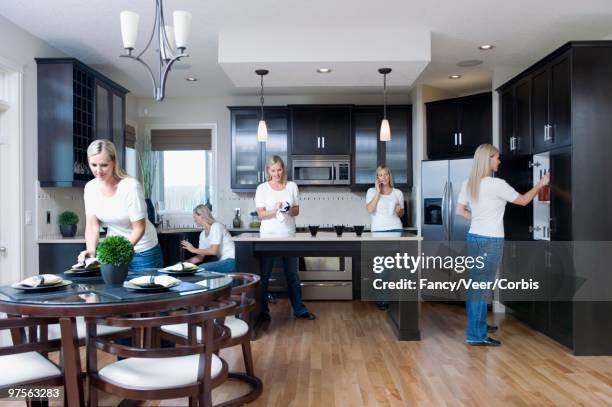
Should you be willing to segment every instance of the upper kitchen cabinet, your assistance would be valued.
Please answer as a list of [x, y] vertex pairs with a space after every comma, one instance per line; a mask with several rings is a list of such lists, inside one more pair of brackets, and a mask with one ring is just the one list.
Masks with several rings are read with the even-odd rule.
[[532, 81], [532, 98], [533, 106], [532, 110], [533, 128], [533, 146], [536, 153], [571, 144], [570, 134], [571, 130], [571, 91], [570, 68], [570, 56], [566, 54], [554, 60], [550, 64], [533, 74]]
[[513, 156], [528, 155], [532, 152], [531, 100], [531, 76], [502, 91], [501, 94], [501, 153]]
[[98, 137], [112, 140], [117, 147], [120, 162], [124, 162], [123, 151], [125, 143], [124, 127], [125, 119], [125, 94], [129, 91], [75, 59], [69, 58], [37, 58], [38, 114], [38, 178], [42, 187], [61, 187], [82, 186], [93, 177], [89, 170], [86, 151], [89, 144]]
[[379, 134], [380, 126], [383, 116], [383, 106], [355, 106], [352, 113], [353, 127], [353, 153], [352, 188], [356, 190], [363, 190], [373, 186], [375, 179], [375, 171], [378, 166], [384, 164], [390, 168], [393, 175], [394, 186], [401, 189], [410, 188], [412, 184], [412, 110], [411, 106], [387, 106], [387, 116], [391, 129], [391, 140], [387, 142], [379, 142]]
[[351, 107], [334, 105], [316, 105], [314, 106], [290, 106], [291, 118], [291, 134], [292, 144], [291, 153], [295, 155], [350, 155], [351, 115]]
[[264, 143], [257, 141], [257, 130], [261, 112], [260, 107], [229, 107], [231, 119], [231, 189], [240, 192], [254, 191], [260, 183], [264, 182], [266, 178], [265, 169], [265, 162], [274, 155], [280, 156], [285, 163], [286, 168], [290, 168], [288, 160], [288, 110], [282, 107], [274, 108], [264, 108], [264, 118], [266, 122], [268, 131], [268, 141]]
[[427, 117], [427, 135], [428, 157], [430, 159], [463, 157], [472, 155], [478, 146], [483, 143], [490, 143], [492, 139], [492, 93], [483, 93], [464, 97], [426, 103]]

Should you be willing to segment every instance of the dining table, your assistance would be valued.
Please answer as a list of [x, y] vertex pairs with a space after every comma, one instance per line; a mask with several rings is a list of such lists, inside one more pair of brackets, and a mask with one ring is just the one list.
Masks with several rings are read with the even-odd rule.
[[[148, 314], [201, 305], [202, 301], [211, 291], [220, 290], [232, 285], [232, 277], [222, 274], [202, 270], [194, 273], [182, 273], [176, 277], [181, 283], [168, 289], [148, 290], [136, 290], [120, 286], [106, 285], [98, 273], [76, 273], [68, 271], [58, 274], [71, 284], [37, 290], [19, 289], [9, 286], [0, 287], [0, 312], [9, 315], [24, 315], [36, 317], [48, 317], [58, 318], [60, 326], [65, 390], [65, 398], [68, 406], [85, 406], [84, 391], [76, 321], [76, 317], [99, 317], [136, 314]], [[164, 274], [154, 269], [145, 269], [138, 272], [128, 274], [126, 281], [141, 276], [155, 276]]]

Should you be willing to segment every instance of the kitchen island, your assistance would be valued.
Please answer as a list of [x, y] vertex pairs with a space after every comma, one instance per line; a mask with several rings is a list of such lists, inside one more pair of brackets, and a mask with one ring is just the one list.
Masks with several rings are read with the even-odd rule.
[[[260, 235], [259, 233], [246, 233], [234, 238], [236, 249], [236, 267], [238, 272], [243, 272], [260, 274], [260, 257], [268, 255], [306, 257], [332, 257], [339, 256], [352, 258], [352, 276], [353, 300], [375, 300], [370, 293], [362, 298], [362, 288], [372, 284], [371, 280], [372, 257], [377, 256], [387, 256], [393, 253], [408, 252], [416, 254], [420, 252], [420, 237], [410, 232], [382, 232], [364, 233], [359, 237], [353, 232], [346, 232], [341, 236], [328, 232], [319, 232], [314, 238], [308, 233], [299, 233], [289, 236]], [[389, 319], [398, 339], [403, 340], [420, 340], [418, 290], [400, 292], [390, 300], [388, 313]]]

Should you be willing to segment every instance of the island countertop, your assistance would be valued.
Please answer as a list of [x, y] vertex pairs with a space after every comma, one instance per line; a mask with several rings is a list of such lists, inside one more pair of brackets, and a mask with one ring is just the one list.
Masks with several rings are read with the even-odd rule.
[[333, 242], [350, 241], [393, 241], [404, 240], [409, 241], [422, 240], [422, 237], [409, 232], [365, 232], [360, 236], [356, 236], [355, 232], [345, 232], [342, 236], [338, 236], [333, 232], [319, 232], [315, 237], [311, 236], [310, 233], [297, 233], [293, 235], [270, 235], [255, 233], [244, 233], [232, 239], [236, 242], [257, 242], [261, 241], [298, 242], [318, 242], [329, 241]]

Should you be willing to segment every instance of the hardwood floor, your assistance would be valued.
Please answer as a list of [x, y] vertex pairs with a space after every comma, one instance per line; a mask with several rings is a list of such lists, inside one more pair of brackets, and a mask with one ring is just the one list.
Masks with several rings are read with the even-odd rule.
[[[557, 406], [580, 405], [595, 406], [612, 405], [612, 357], [575, 357], [567, 349], [510, 317], [495, 316], [500, 329], [494, 336], [504, 342], [500, 348], [472, 347], [464, 343], [465, 312], [462, 307], [444, 304], [423, 303], [421, 311], [422, 340], [418, 342], [400, 342], [396, 341], [384, 313], [368, 302], [307, 302], [308, 308], [318, 316], [316, 321], [296, 320], [291, 314], [288, 302], [281, 299], [272, 309], [272, 322], [258, 332], [258, 338], [253, 343], [253, 354], [257, 373], [264, 383], [264, 392], [252, 406], [396, 406], [419, 405], [427, 406], [456, 405], [552, 405]], [[215, 404], [235, 395], [247, 388], [234, 383], [224, 385], [213, 391]], [[221, 351], [231, 369], [243, 370], [239, 348]], [[145, 403], [149, 405], [175, 406], [188, 404], [186, 399]], [[118, 400], [100, 392], [100, 405], [116, 405]]]

